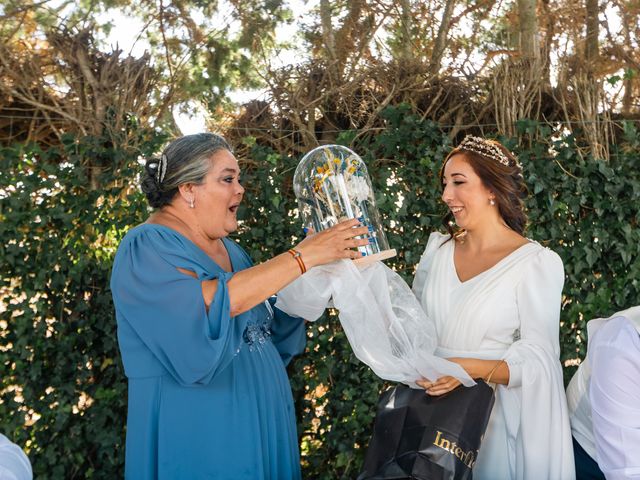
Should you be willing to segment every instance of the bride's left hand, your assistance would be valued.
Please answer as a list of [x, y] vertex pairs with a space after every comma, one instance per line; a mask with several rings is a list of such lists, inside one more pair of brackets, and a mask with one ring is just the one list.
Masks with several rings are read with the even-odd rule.
[[[423, 379], [416, 381], [418, 385], [425, 389], [427, 394], [434, 396], [439, 396], [447, 393], [454, 389], [462, 383], [455, 378], [450, 376], [444, 376], [433, 382]], [[476, 365], [475, 359], [469, 358], [452, 357], [446, 359], [450, 361], [459, 364], [473, 379], [475, 373], [474, 368]]]
[[461, 382], [455, 378], [450, 376], [441, 377], [434, 382], [424, 379], [416, 381], [416, 384], [425, 389], [427, 394], [433, 396], [439, 396], [447, 393], [451, 391], [461, 384]]

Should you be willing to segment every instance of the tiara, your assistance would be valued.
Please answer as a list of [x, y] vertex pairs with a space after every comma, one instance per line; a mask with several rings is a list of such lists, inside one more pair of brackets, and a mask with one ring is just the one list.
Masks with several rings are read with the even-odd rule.
[[[464, 150], [476, 153], [482, 156], [496, 161], [507, 167], [511, 165], [511, 159], [507, 157], [499, 146], [498, 142], [470, 135], [467, 135], [463, 140], [456, 148], [456, 150]], [[516, 159], [514, 163], [518, 168], [522, 168], [520, 164]]]

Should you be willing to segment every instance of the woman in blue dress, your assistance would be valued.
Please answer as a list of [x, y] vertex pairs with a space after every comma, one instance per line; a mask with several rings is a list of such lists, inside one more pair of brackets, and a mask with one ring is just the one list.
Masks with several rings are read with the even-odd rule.
[[299, 479], [301, 475], [293, 402], [285, 367], [292, 356], [303, 351], [305, 340], [303, 320], [285, 315], [273, 306], [272, 296], [311, 267], [344, 258], [356, 258], [361, 255], [354, 248], [367, 242], [353, 237], [368, 233], [353, 219], [306, 238], [294, 248], [256, 266], [240, 246], [225, 237], [237, 228], [236, 212], [243, 196], [238, 163], [224, 139], [212, 133], [180, 137], [167, 147], [160, 158], [147, 161], [141, 185], [154, 212], [145, 223], [130, 230], [120, 244], [113, 267], [111, 284], [118, 326], [118, 339], [129, 386], [125, 473], [126, 479], [233, 479]]

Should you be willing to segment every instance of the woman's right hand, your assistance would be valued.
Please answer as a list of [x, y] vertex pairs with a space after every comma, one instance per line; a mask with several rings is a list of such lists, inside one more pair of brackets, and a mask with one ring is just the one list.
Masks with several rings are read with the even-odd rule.
[[351, 219], [337, 224], [330, 228], [317, 233], [313, 233], [308, 236], [294, 248], [301, 253], [302, 259], [307, 268], [332, 262], [341, 259], [356, 259], [362, 256], [358, 250], [354, 250], [359, 246], [364, 246], [369, 244], [369, 238], [358, 239], [354, 237], [368, 235], [369, 232], [367, 226], [361, 226], [360, 222], [356, 219]]

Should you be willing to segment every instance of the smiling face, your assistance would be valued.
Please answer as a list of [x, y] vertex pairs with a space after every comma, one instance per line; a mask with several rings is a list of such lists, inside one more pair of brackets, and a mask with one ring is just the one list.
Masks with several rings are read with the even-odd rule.
[[211, 157], [211, 167], [204, 180], [203, 184], [193, 186], [193, 198], [195, 205], [195, 211], [199, 224], [206, 235], [210, 238], [220, 238], [226, 236], [237, 229], [237, 209], [243, 198], [244, 189], [239, 182], [240, 176], [240, 170], [236, 158], [227, 150], [220, 150]]
[[443, 188], [442, 199], [447, 205], [453, 215], [458, 226], [468, 231], [472, 230], [478, 225], [495, 217], [498, 209], [490, 204], [493, 194], [484, 184], [465, 157], [464, 153], [452, 155], [445, 165], [442, 176]]

